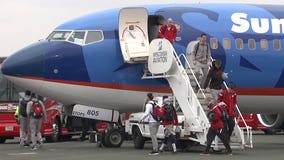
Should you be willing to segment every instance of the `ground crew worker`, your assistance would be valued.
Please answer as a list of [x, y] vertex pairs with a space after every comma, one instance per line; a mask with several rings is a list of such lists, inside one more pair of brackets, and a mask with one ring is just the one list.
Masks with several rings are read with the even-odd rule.
[[[43, 141], [41, 133], [42, 118], [43, 118], [45, 122], [47, 120], [46, 115], [45, 107], [42, 101], [38, 99], [34, 93], [31, 96], [31, 101], [28, 102], [27, 107], [27, 114], [30, 120], [30, 128], [31, 132], [32, 148], [30, 149], [34, 150], [38, 149], [43, 143]], [[39, 145], [37, 145], [37, 142], [39, 142]]]
[[27, 107], [27, 103], [30, 101], [31, 97], [31, 92], [27, 90], [25, 93], [24, 97], [19, 99], [18, 110], [19, 114], [20, 128], [20, 146], [29, 146], [30, 139], [29, 122], [28, 116], [26, 112]]
[[228, 127], [228, 137], [230, 141], [230, 138], [234, 129], [235, 123], [235, 118], [237, 114], [236, 115], [235, 110], [237, 103], [237, 95], [235, 91], [234, 92], [235, 84], [232, 82], [231, 81], [228, 85], [228, 89], [222, 89], [218, 97], [218, 102], [223, 102], [225, 103], [227, 107], [226, 109], [228, 117], [227, 123]]
[[19, 106], [17, 106], [15, 111], [14, 116], [15, 119], [17, 124], [20, 124], [19, 113]]
[[175, 41], [177, 35], [177, 31], [176, 27], [173, 23], [173, 22], [172, 18], [168, 18], [167, 23], [168, 24], [164, 24], [161, 26], [158, 34], [159, 38], [164, 38], [168, 40], [172, 43]]
[[165, 144], [170, 144], [172, 145], [173, 153], [175, 153], [177, 152], [176, 145], [176, 140], [175, 136], [174, 125], [178, 125], [178, 120], [176, 112], [174, 107], [173, 106], [172, 102], [169, 98], [165, 98], [163, 104], [162, 109], [162, 113], [163, 111], [164, 115], [162, 119], [162, 124], [164, 127], [165, 128], [164, 131], [165, 138], [159, 149], [160, 152], [163, 152], [164, 148], [167, 145]]
[[224, 126], [222, 119], [221, 111], [217, 104], [209, 98], [206, 98], [205, 101], [208, 106], [210, 110], [208, 114], [208, 117], [211, 125], [208, 131], [207, 136], [207, 143], [205, 151], [200, 155], [209, 155], [209, 151], [211, 147], [211, 145], [216, 136], [217, 135], [221, 140], [226, 148], [226, 154], [231, 155], [232, 155], [232, 151], [229, 144], [227, 137], [227, 131], [225, 131]]
[[152, 93], [148, 93], [146, 99], [147, 103], [145, 107], [145, 111], [139, 122], [140, 123], [141, 123], [145, 120], [144, 119], [148, 117], [149, 127], [149, 129], [151, 137], [153, 148], [153, 150], [148, 154], [151, 155], [157, 155], [159, 154], [158, 150], [158, 146], [157, 135], [158, 129], [160, 125], [160, 122], [154, 119], [151, 113], [153, 113], [153, 103], [154, 105], [153, 99], [153, 95]]

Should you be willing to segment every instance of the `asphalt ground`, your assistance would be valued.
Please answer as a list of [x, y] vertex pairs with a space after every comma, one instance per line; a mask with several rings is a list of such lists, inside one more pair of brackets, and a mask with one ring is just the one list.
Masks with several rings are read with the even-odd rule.
[[120, 148], [101, 148], [95, 143], [90, 143], [87, 141], [82, 142], [76, 139], [69, 141], [53, 143], [45, 143], [43, 147], [33, 152], [30, 148], [19, 147], [18, 140], [17, 139], [11, 140], [7, 140], [5, 144], [0, 144], [0, 160], [88, 160], [92, 159], [99, 160], [145, 160], [149, 159], [153, 160], [185, 160], [206, 159], [219, 160], [223, 159], [260, 160], [277, 160], [283, 159], [284, 153], [284, 134], [272, 135], [255, 134], [253, 137], [254, 147], [251, 149], [247, 148], [244, 150], [233, 150], [233, 156], [229, 156], [222, 153], [212, 153], [208, 156], [201, 156], [200, 154], [205, 148], [202, 146], [193, 147], [188, 150], [180, 152], [176, 154], [172, 154], [171, 152], [164, 152], [156, 156], [150, 156], [147, 154], [151, 151], [152, 143], [146, 143], [144, 149], [140, 150], [134, 149], [132, 141], [125, 141]]

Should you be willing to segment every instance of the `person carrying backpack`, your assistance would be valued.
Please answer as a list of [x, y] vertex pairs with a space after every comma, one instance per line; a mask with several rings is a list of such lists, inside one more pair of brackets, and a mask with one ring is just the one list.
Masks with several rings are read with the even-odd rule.
[[160, 122], [158, 120], [154, 119], [153, 113], [154, 107], [157, 107], [154, 102], [153, 99], [153, 95], [152, 93], [148, 93], [146, 99], [147, 102], [145, 107], [145, 111], [139, 122], [140, 123], [142, 123], [148, 116], [149, 128], [149, 129], [151, 137], [153, 148], [153, 150], [148, 154], [151, 155], [157, 155], [159, 154], [158, 150], [158, 146], [157, 135], [158, 129], [160, 125]]
[[178, 125], [178, 120], [177, 115], [175, 109], [171, 100], [167, 98], [165, 98], [163, 103], [164, 103], [162, 107], [162, 112], [163, 110], [164, 115], [162, 119], [162, 124], [164, 127], [165, 128], [164, 131], [165, 138], [159, 149], [160, 152], [163, 152], [163, 150], [167, 143], [172, 145], [173, 153], [175, 153], [177, 152], [176, 145], [175, 133], [174, 129], [174, 125]]
[[[194, 66], [195, 64], [195, 68], [194, 73], [199, 82], [200, 85], [202, 85], [205, 81], [209, 68], [209, 67], [211, 64], [211, 53], [209, 44], [206, 43], [206, 40], [207, 36], [204, 32], [200, 37], [200, 41], [194, 46], [192, 54], [192, 61]], [[201, 75], [200, 70], [202, 70], [202, 78]]]
[[227, 138], [227, 131], [225, 131], [224, 126], [224, 124], [222, 118], [222, 112], [218, 105], [219, 104], [217, 104], [209, 98], [207, 97], [205, 100], [205, 102], [208, 106], [209, 107], [208, 118], [210, 122], [210, 127], [207, 134], [207, 143], [205, 151], [200, 155], [209, 155], [209, 151], [211, 147], [211, 145], [217, 134], [218, 138], [219, 137], [226, 148], [226, 154], [231, 155], [232, 155], [232, 151]]
[[208, 86], [209, 84], [210, 91], [212, 95], [214, 101], [217, 101], [217, 99], [221, 89], [222, 89], [222, 85], [224, 80], [223, 74], [222, 63], [220, 60], [215, 60], [214, 62], [213, 60], [212, 66], [209, 71], [206, 77], [204, 84], [202, 84], [202, 89], [205, 90]]
[[30, 100], [31, 92], [27, 90], [25, 93], [24, 97], [19, 99], [18, 110], [20, 125], [20, 146], [29, 146], [30, 135], [29, 132], [29, 122], [26, 110], [27, 106], [27, 104]]
[[[31, 132], [32, 148], [30, 149], [34, 150], [39, 149], [37, 148], [43, 144], [43, 140], [41, 134], [42, 117], [43, 118], [45, 122], [47, 120], [46, 115], [45, 107], [43, 103], [40, 99], [39, 100], [33, 92], [31, 96], [31, 101], [28, 102], [27, 107], [27, 114], [30, 120], [30, 128]], [[39, 142], [39, 146], [38, 147], [37, 142]]]
[[228, 114], [228, 119], [227, 123], [228, 125], [228, 137], [230, 141], [230, 138], [234, 129], [235, 123], [235, 118], [237, 114], [236, 115], [235, 110], [237, 102], [237, 95], [235, 91], [234, 92], [235, 84], [232, 82], [231, 81], [228, 85], [228, 89], [222, 89], [218, 97], [218, 102], [223, 102], [225, 103], [227, 107], [226, 106], [226, 111]]

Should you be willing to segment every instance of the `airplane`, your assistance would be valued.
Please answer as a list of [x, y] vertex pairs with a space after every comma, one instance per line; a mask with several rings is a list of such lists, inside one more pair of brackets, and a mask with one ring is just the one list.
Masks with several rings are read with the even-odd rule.
[[[16, 52], [5, 60], [2, 66], [2, 71], [6, 78], [18, 85], [31, 90], [39, 94], [61, 102], [67, 106], [78, 104], [116, 110], [121, 113], [140, 111], [145, 101], [145, 96], [148, 92], [152, 92], [156, 95], [172, 94], [172, 90], [165, 79], [142, 79], [148, 54], [149, 44], [157, 35], [159, 28], [167, 18], [172, 18], [178, 27], [177, 38], [173, 45], [178, 54], [186, 53], [187, 47], [192, 43], [203, 33], [207, 34], [213, 59], [221, 59], [225, 72], [229, 73], [227, 81], [233, 81], [237, 86], [238, 104], [242, 112], [251, 113], [259, 113], [259, 120], [266, 126], [273, 128], [283, 128], [284, 116], [283, 100], [284, 90], [284, 65], [283, 61], [284, 25], [284, 6], [278, 5], [230, 4], [168, 4], [164, 5], [152, 5], [123, 8], [116, 8], [98, 12], [77, 18], [62, 24], [55, 28], [46, 39], [34, 43]], [[131, 45], [136, 41], [140, 41], [140, 46]]]

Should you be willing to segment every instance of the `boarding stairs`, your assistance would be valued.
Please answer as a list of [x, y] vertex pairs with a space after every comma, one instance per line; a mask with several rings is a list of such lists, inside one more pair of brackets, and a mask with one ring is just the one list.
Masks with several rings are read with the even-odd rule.
[[[208, 108], [205, 103], [205, 97], [212, 96], [208, 93], [204, 93], [200, 88], [201, 88], [190, 64], [184, 54], [178, 55], [175, 51], [171, 43], [164, 39], [156, 39], [151, 42], [149, 50], [148, 66], [149, 72], [145, 72], [142, 78], [146, 79], [165, 78], [168, 82], [179, 105], [184, 115], [184, 133], [188, 138], [188, 139], [199, 143], [202, 145], [206, 145], [206, 135], [210, 126], [209, 121], [207, 117]], [[244, 136], [244, 132], [237, 124], [236, 126], [233, 135], [231, 138], [231, 147], [235, 149], [244, 149], [249, 140], [250, 147], [252, 147], [251, 134], [251, 130], [247, 129], [247, 134], [250, 134], [246, 139]], [[219, 142], [218, 137], [211, 146], [215, 149], [220, 149], [224, 148], [223, 144]], [[187, 68], [184, 67], [181, 60], [185, 61]], [[166, 63], [159, 63], [164, 61]], [[164, 64], [167, 67], [163, 67]]]

